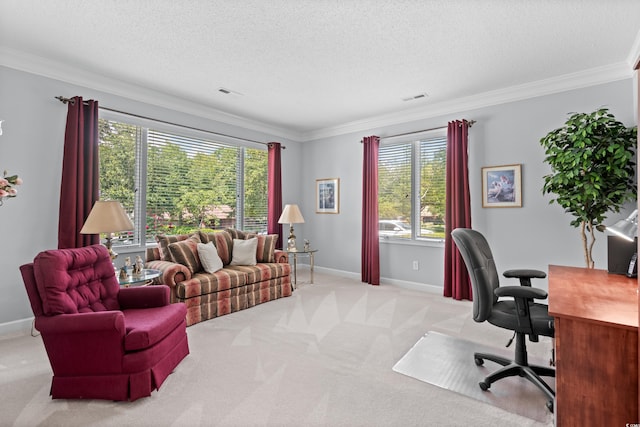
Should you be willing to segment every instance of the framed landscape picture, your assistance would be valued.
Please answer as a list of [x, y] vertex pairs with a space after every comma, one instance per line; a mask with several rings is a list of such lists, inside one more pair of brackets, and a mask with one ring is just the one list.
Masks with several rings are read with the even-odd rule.
[[522, 207], [521, 163], [520, 164], [509, 165], [486, 167], [482, 167], [482, 206], [487, 208], [510, 207]]
[[339, 210], [340, 182], [339, 178], [316, 179], [316, 213], [338, 214]]

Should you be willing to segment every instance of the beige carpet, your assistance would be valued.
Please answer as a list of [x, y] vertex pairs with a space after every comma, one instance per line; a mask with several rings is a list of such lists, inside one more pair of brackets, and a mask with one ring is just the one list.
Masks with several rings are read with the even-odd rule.
[[[473, 356], [474, 352], [481, 352], [513, 358], [513, 343], [509, 351], [485, 346], [462, 339], [431, 331], [421, 338], [393, 368], [395, 371], [436, 386], [462, 394], [509, 411], [541, 422], [553, 423], [553, 416], [546, 407], [547, 398], [538, 388], [524, 378], [518, 377], [505, 378], [493, 383], [488, 391], [482, 391], [478, 384], [487, 375], [499, 369], [500, 365], [486, 360], [483, 366], [476, 366]], [[555, 389], [555, 378], [544, 377], [545, 381]], [[530, 363], [544, 365], [543, 361], [530, 360]]]
[[135, 402], [52, 400], [49, 395], [51, 371], [40, 337], [20, 336], [0, 338], [0, 426], [271, 426], [544, 426], [548, 424], [517, 415], [494, 406], [396, 373], [391, 369], [428, 330], [472, 340], [478, 338], [491, 345], [499, 346], [508, 340], [509, 332], [471, 321], [471, 303], [454, 301], [433, 294], [390, 286], [368, 286], [358, 281], [316, 272], [314, 284], [308, 284], [308, 270], [300, 267], [299, 286], [292, 296], [195, 325], [187, 329], [191, 353], [168, 378], [159, 391]]

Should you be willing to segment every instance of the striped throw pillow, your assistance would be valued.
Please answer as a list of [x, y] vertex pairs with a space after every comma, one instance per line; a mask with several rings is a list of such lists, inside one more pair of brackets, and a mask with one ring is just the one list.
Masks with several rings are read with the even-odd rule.
[[233, 237], [228, 232], [224, 231], [219, 231], [221, 232], [207, 233], [200, 232], [200, 238], [203, 243], [213, 242], [216, 247], [218, 254], [224, 265], [229, 265], [232, 259]]
[[188, 268], [192, 274], [202, 271], [202, 265], [200, 261], [197, 248], [197, 244], [202, 242], [197, 235], [193, 235], [185, 240], [169, 244], [168, 248], [172, 258], [173, 262], [181, 264]]
[[245, 240], [251, 237], [247, 236], [252, 233], [247, 233], [241, 230], [236, 229], [232, 228], [226, 228], [224, 231], [230, 234], [234, 240], [235, 239]]
[[170, 244], [175, 242], [184, 241], [192, 235], [186, 234], [174, 235], [170, 235], [158, 234], [155, 238], [158, 245], [160, 255], [160, 259], [164, 261], [173, 261], [171, 254], [168, 248]]
[[278, 237], [278, 234], [273, 234], [269, 235], [259, 235], [255, 236], [258, 240], [257, 250], [256, 257], [257, 262], [271, 263], [275, 262], [275, 249]]

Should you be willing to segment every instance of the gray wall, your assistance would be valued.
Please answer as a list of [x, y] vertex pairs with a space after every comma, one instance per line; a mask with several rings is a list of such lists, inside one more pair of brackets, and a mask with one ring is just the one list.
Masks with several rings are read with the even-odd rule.
[[[549, 264], [584, 266], [579, 230], [569, 225], [571, 218], [557, 204], [549, 205], [550, 197], [542, 195], [543, 176], [549, 172], [539, 140], [550, 131], [563, 125], [570, 112], [589, 112], [606, 105], [619, 120], [629, 126], [635, 125], [633, 79], [514, 102], [390, 127], [306, 142], [303, 148], [305, 171], [302, 179], [304, 192], [302, 202], [306, 236], [319, 251], [316, 255], [317, 266], [349, 272], [358, 278], [360, 274], [362, 145], [360, 141], [364, 136], [373, 135], [385, 136], [442, 126], [451, 120], [464, 118], [478, 121], [469, 131], [469, 166], [472, 213], [472, 226], [485, 234], [491, 245], [500, 270], [519, 267], [546, 270]], [[443, 245], [426, 246], [384, 242], [380, 249], [382, 281], [416, 287], [427, 286], [443, 287]], [[523, 208], [481, 208], [481, 167], [522, 163]], [[320, 215], [314, 213], [314, 180], [326, 177], [339, 177], [341, 181], [340, 215]], [[597, 233], [594, 255], [597, 268], [607, 268], [605, 235]], [[623, 213], [609, 215], [608, 224], [624, 217], [634, 208], [630, 205]], [[412, 270], [413, 260], [419, 261], [420, 270]], [[546, 289], [546, 280], [538, 284]]]
[[[606, 104], [620, 120], [629, 125], [635, 124], [632, 79], [599, 86], [439, 117], [347, 135], [300, 143], [135, 101], [0, 66], [0, 120], [5, 120], [0, 138], [0, 169], [20, 174], [24, 181], [17, 199], [8, 200], [0, 209], [0, 272], [0, 335], [29, 327], [32, 316], [18, 267], [32, 260], [39, 251], [57, 247], [58, 204], [65, 121], [67, 108], [53, 97], [60, 95], [97, 99], [103, 106], [168, 121], [261, 141], [281, 141], [287, 148], [283, 152], [283, 203], [299, 203], [306, 222], [295, 226], [298, 239], [307, 238], [317, 250], [316, 265], [320, 268], [355, 277], [360, 276], [362, 137], [376, 134], [382, 136], [446, 125], [447, 121], [462, 118], [478, 120], [470, 131], [470, 167], [473, 226], [486, 234], [494, 249], [499, 269], [522, 266], [544, 269], [551, 263], [581, 266], [583, 262], [577, 230], [569, 226], [570, 218], [541, 194], [542, 176], [549, 171], [543, 163], [543, 152], [538, 142], [541, 137], [564, 122], [569, 111], [589, 111]], [[381, 273], [385, 281], [416, 287], [443, 287], [443, 247], [382, 243], [381, 248]], [[480, 167], [513, 163], [523, 163], [524, 208], [518, 209], [482, 209], [480, 201]], [[314, 203], [316, 178], [341, 178], [340, 214], [315, 214]], [[606, 240], [600, 234], [595, 249], [596, 268], [606, 268]], [[412, 260], [419, 260], [420, 268], [417, 272], [411, 269]], [[611, 222], [626, 215], [622, 213], [611, 216]]]

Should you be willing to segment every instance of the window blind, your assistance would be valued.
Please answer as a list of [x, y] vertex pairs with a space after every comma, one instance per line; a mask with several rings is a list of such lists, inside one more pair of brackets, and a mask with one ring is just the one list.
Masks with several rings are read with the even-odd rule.
[[153, 241], [158, 233], [176, 234], [188, 233], [200, 229], [214, 230], [230, 227], [262, 233], [266, 232], [267, 212], [267, 150], [245, 147], [113, 121], [100, 119], [100, 183], [101, 197], [120, 201], [136, 224], [135, 233], [122, 233], [114, 244], [142, 244]]
[[382, 145], [379, 150], [379, 204], [380, 236], [384, 238], [399, 238], [403, 239], [424, 238], [434, 238], [441, 239], [444, 235], [444, 229], [446, 182], [446, 136], [423, 137], [419, 140], [390, 142]]

